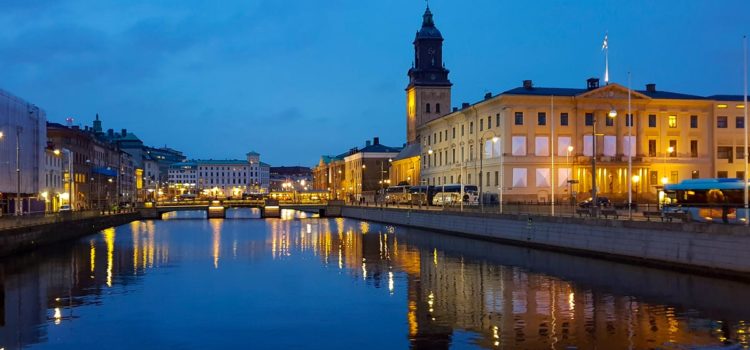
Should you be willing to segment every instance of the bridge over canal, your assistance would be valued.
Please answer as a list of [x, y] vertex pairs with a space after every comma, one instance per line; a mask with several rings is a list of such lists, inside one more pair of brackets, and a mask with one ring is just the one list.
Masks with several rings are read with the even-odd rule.
[[343, 201], [334, 201], [315, 203], [280, 203], [274, 200], [214, 200], [210, 201], [197, 201], [145, 203], [143, 207], [138, 209], [143, 219], [161, 219], [164, 213], [183, 211], [206, 211], [206, 218], [226, 218], [226, 209], [233, 208], [260, 208], [261, 218], [277, 218], [281, 217], [281, 210], [285, 209], [289, 209], [319, 214], [322, 217], [337, 217], [341, 215], [341, 209], [344, 205]]

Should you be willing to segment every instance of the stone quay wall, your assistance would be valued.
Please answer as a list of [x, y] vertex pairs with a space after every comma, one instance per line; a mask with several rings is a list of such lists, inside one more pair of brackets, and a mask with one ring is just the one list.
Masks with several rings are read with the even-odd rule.
[[40, 246], [49, 245], [93, 234], [105, 228], [119, 226], [140, 219], [140, 214], [136, 212], [111, 215], [99, 216], [77, 219], [65, 220], [58, 222], [11, 228], [8, 228], [0, 230], [0, 257], [8, 256], [14, 254], [32, 250]]
[[347, 206], [341, 211], [344, 217], [412, 227], [475, 238], [566, 252], [575, 254], [685, 270], [718, 276], [750, 280], [750, 229], [744, 226], [733, 226], [717, 224], [648, 222], [581, 218], [517, 215], [507, 215], [380, 208], [355, 207]]

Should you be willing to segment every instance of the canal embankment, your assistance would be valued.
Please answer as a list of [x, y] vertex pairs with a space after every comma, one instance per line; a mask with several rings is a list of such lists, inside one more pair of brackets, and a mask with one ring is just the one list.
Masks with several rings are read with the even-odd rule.
[[734, 226], [714, 224], [653, 222], [564, 217], [489, 214], [464, 212], [347, 206], [341, 211], [344, 217], [437, 231], [444, 233], [519, 245], [640, 264], [671, 268], [750, 281], [750, 229], [744, 226]]
[[119, 226], [140, 219], [140, 214], [136, 212], [102, 215], [95, 212], [71, 212], [36, 218], [32, 217], [4, 218], [0, 221], [0, 257], [6, 256], [31, 250], [40, 247], [70, 240], [92, 234], [109, 227]]

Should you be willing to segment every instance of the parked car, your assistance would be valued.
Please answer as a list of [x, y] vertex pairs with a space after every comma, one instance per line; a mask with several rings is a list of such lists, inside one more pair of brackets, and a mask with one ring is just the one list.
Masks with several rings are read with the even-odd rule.
[[71, 207], [68, 205], [61, 205], [59, 209], [59, 212], [69, 212], [71, 211]]
[[[611, 201], [606, 197], [597, 197], [597, 207], [610, 207], [611, 205]], [[579, 203], [578, 206], [581, 208], [588, 208], [592, 207], [593, 198], [589, 198]]]

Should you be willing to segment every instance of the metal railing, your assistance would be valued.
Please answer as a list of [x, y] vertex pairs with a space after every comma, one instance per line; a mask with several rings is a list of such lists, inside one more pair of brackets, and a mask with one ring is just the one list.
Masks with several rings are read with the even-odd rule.
[[59, 223], [105, 216], [131, 212], [133, 210], [104, 211], [90, 210], [85, 211], [78, 211], [58, 213], [48, 213], [32, 214], [20, 216], [4, 216], [0, 217], [0, 230], [10, 229], [40, 225]]

